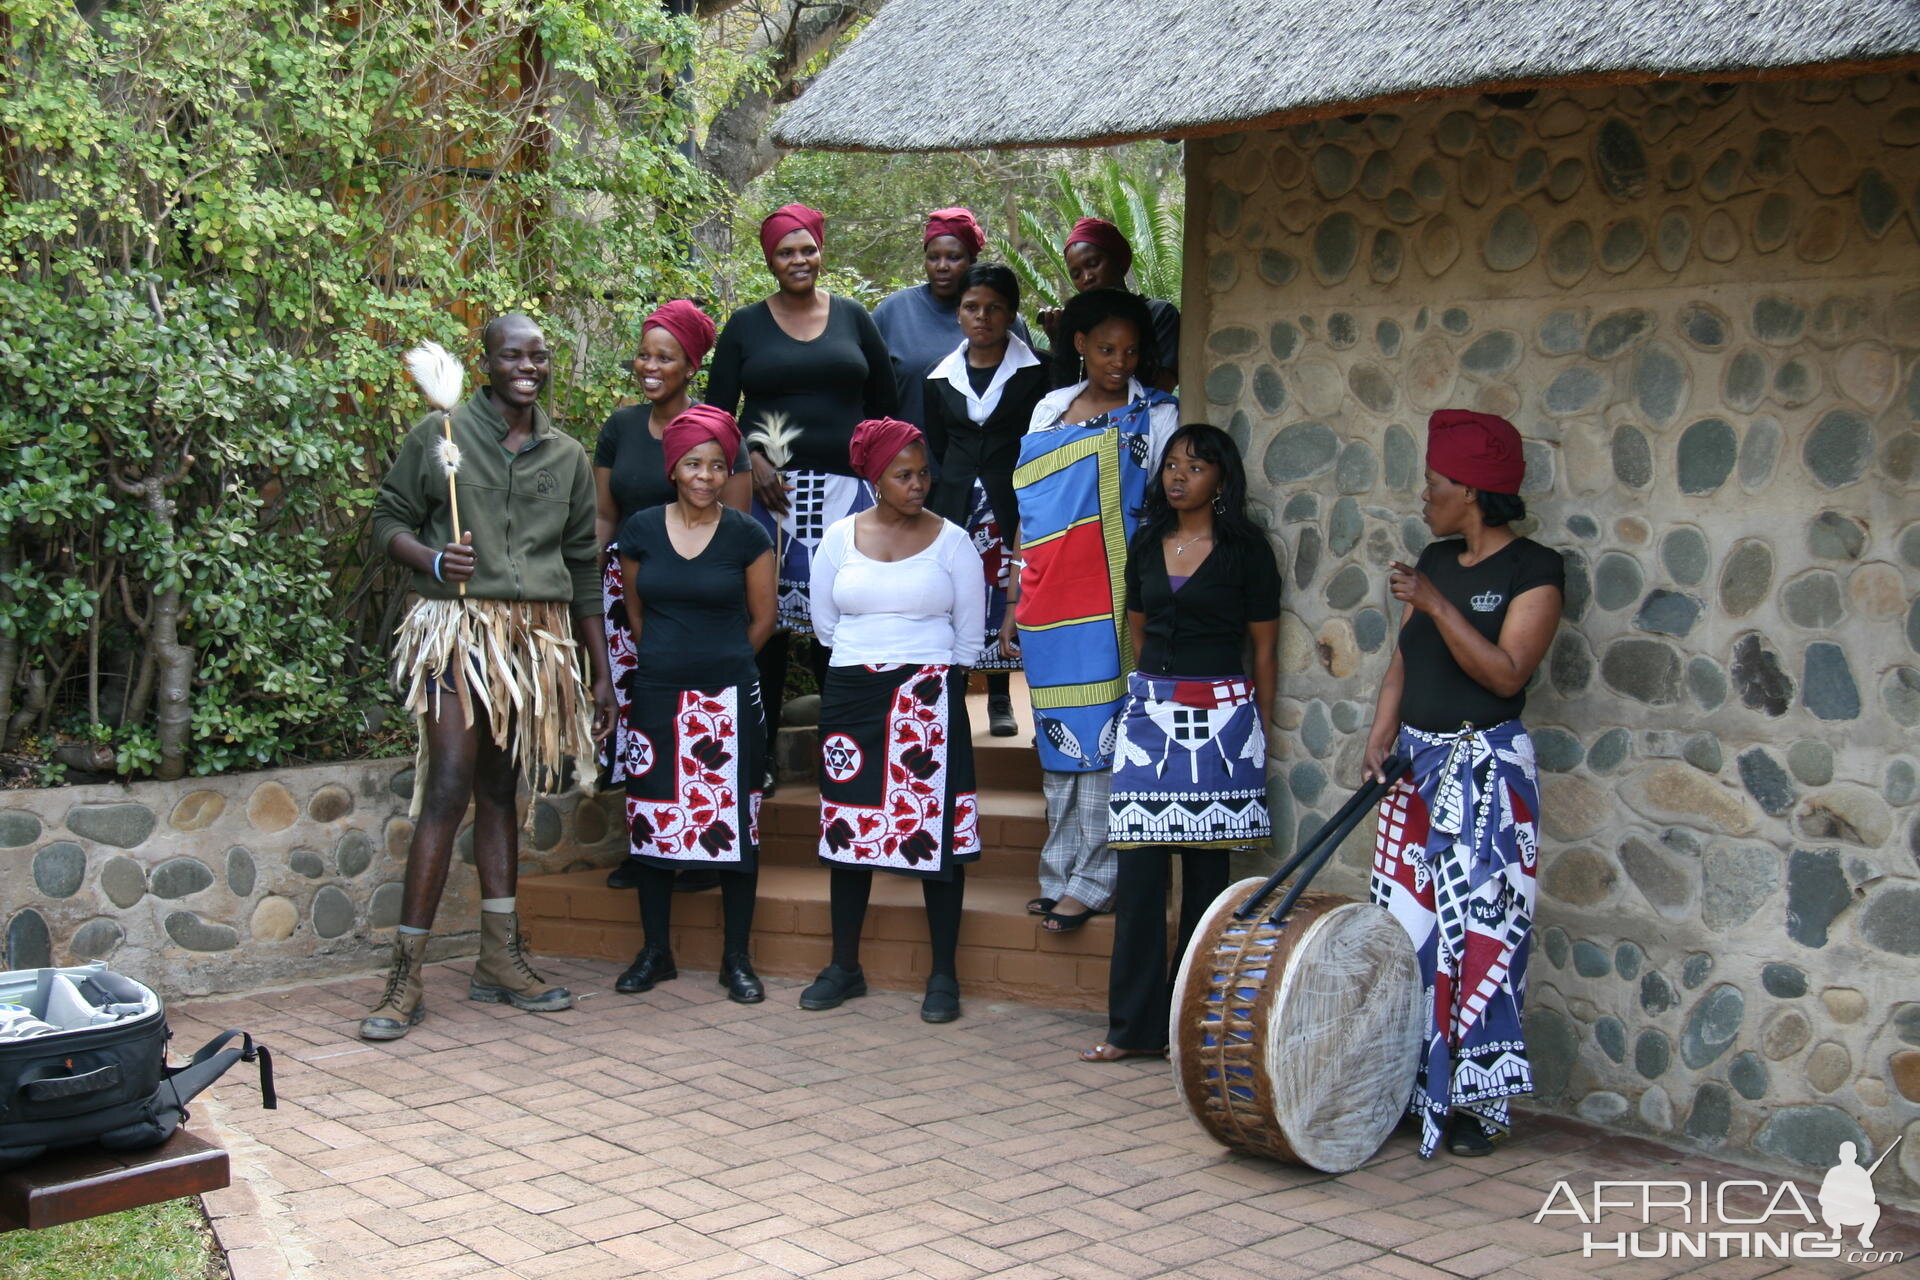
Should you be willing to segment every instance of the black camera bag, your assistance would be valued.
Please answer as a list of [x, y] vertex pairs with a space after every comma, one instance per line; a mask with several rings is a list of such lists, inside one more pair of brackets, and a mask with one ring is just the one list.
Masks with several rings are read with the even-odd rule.
[[210, 1040], [181, 1068], [166, 1065], [166, 1048], [170, 1035], [163, 1001], [146, 986], [97, 964], [69, 968], [0, 972], [0, 993], [46, 982], [42, 974], [70, 978], [93, 1004], [151, 1004], [151, 1011], [105, 1024], [0, 1041], [0, 1171], [26, 1164], [47, 1151], [92, 1144], [114, 1151], [137, 1150], [163, 1144], [188, 1115], [186, 1103], [239, 1061], [258, 1062], [263, 1106], [276, 1107], [270, 1052], [242, 1031], [228, 1030]]

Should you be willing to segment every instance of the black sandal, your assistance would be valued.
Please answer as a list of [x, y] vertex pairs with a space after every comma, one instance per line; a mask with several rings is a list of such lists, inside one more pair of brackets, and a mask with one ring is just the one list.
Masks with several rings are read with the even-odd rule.
[[1029, 915], [1044, 915], [1052, 911], [1057, 904], [1057, 899], [1045, 897], [1035, 897], [1027, 902], [1025, 909]]
[[1089, 920], [1101, 912], [1090, 909], [1081, 913], [1075, 914], [1062, 913], [1052, 910], [1044, 911], [1042, 927], [1045, 931], [1058, 934], [1076, 931], [1086, 925]]

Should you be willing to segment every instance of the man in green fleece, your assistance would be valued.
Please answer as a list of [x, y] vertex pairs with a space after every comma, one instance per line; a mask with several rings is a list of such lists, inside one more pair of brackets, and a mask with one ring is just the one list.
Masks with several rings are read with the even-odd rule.
[[[550, 353], [540, 329], [529, 317], [514, 312], [489, 322], [482, 335], [487, 383], [452, 413], [453, 454], [446, 450], [440, 412], [431, 413], [411, 430], [373, 505], [375, 544], [411, 571], [415, 599], [399, 629], [393, 677], [420, 723], [425, 763], [415, 777], [415, 827], [408, 855], [398, 936], [385, 993], [359, 1029], [365, 1039], [401, 1038], [425, 1016], [421, 972], [429, 931], [446, 882], [455, 836], [470, 800], [474, 806], [473, 847], [482, 892], [481, 946], [469, 998], [536, 1012], [570, 1008], [571, 992], [544, 982], [528, 963], [515, 909], [518, 856], [517, 786], [523, 779], [531, 792], [558, 787], [566, 756], [573, 756], [582, 778], [591, 776], [592, 744], [612, 731], [615, 705], [602, 618], [592, 467], [582, 445], [555, 429], [537, 402], [549, 378]], [[591, 709], [581, 680], [577, 636], [583, 637], [591, 669]], [[457, 483], [461, 533], [454, 537], [448, 471]]]

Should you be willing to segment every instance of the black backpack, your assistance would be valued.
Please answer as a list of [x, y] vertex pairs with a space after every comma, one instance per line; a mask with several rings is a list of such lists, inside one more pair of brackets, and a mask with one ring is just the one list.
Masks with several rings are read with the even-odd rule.
[[137, 1150], [163, 1144], [187, 1116], [186, 1104], [238, 1061], [258, 1062], [263, 1106], [276, 1107], [270, 1052], [241, 1031], [227, 1030], [200, 1048], [183, 1068], [166, 1066], [166, 1046], [170, 1036], [162, 999], [148, 987], [96, 963], [84, 966], [0, 972], [0, 1171], [26, 1164], [46, 1151], [95, 1143], [113, 1151]]

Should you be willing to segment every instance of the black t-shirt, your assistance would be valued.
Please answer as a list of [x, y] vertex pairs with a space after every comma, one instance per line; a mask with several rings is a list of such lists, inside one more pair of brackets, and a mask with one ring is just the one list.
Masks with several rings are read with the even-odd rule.
[[1171, 586], [1159, 537], [1143, 528], [1130, 545], [1125, 574], [1127, 609], [1145, 614], [1143, 651], [1138, 657], [1138, 669], [1145, 674], [1213, 677], [1243, 674], [1247, 670], [1244, 655], [1248, 624], [1279, 618], [1282, 580], [1275, 558], [1266, 540], [1215, 546], [1177, 591]]
[[[594, 453], [594, 466], [610, 469], [610, 485], [621, 523], [634, 512], [673, 501], [677, 495], [666, 469], [662, 442], [652, 434], [648, 424], [650, 406], [644, 403], [615, 410], [601, 430]], [[743, 441], [732, 470], [745, 471], [748, 461]]]
[[734, 312], [719, 335], [710, 365], [707, 401], [737, 415], [743, 434], [762, 428], [770, 414], [782, 412], [801, 433], [788, 464], [797, 469], [853, 475], [847, 452], [855, 425], [863, 419], [893, 415], [897, 407], [897, 391], [887, 347], [868, 313], [852, 300], [836, 295], [830, 298], [828, 324], [818, 337], [801, 343], [782, 331], [765, 300]]
[[619, 530], [619, 554], [638, 563], [632, 582], [641, 604], [641, 622], [636, 650], [638, 678], [648, 684], [679, 689], [710, 689], [748, 684], [756, 678], [755, 656], [747, 636], [748, 617], [744, 581], [745, 569], [773, 546], [767, 533], [754, 519], [730, 508], [722, 508], [720, 522], [706, 548], [689, 561], [673, 548], [665, 525], [666, 506], [647, 508], [628, 517]]
[[975, 366], [969, 363], [966, 367], [969, 382], [976, 396], [984, 396], [999, 368], [998, 364], [982, 367]]
[[[1430, 616], [1416, 611], [1401, 632], [1399, 643], [1405, 674], [1400, 710], [1402, 723], [1431, 732], [1456, 732], [1465, 721], [1481, 729], [1521, 716], [1525, 702], [1524, 691], [1503, 699], [1462, 671]], [[1565, 565], [1560, 553], [1521, 536], [1470, 568], [1458, 563], [1466, 544], [1457, 538], [1431, 544], [1422, 551], [1416, 567], [1428, 576], [1442, 596], [1455, 606], [1479, 633], [1496, 644], [1512, 600], [1531, 588], [1551, 585], [1564, 591]]]
[[1147, 306], [1154, 331], [1151, 337], [1151, 352], [1157, 372], [1177, 367], [1181, 326], [1181, 316], [1177, 307], [1169, 301], [1148, 298]]

